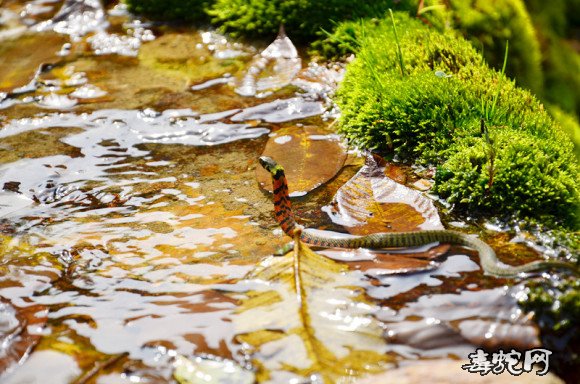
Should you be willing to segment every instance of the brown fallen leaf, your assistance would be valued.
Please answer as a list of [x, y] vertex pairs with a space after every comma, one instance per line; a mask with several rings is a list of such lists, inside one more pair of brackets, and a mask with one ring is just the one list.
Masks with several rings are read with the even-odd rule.
[[337, 248], [318, 251], [320, 253], [332, 259], [346, 262], [349, 267], [363, 272], [380, 269], [381, 275], [394, 274], [400, 274], [430, 270], [436, 268], [437, 263], [433, 261], [447, 251], [449, 245], [440, 245], [426, 249], [425, 247], [419, 248], [415, 248], [406, 252], [399, 252], [387, 250], [381, 251], [367, 249], [363, 248], [346, 250]]
[[33, 348], [39, 341], [41, 336], [37, 333], [31, 333], [33, 327], [38, 328], [43, 328], [47, 320], [47, 312], [46, 307], [39, 305], [34, 305], [23, 308], [12, 306], [10, 302], [0, 297], [0, 374], [6, 371], [10, 366], [20, 363], [23, 358], [30, 353]]
[[[316, 127], [305, 126], [307, 127], [298, 127], [284, 128], [276, 131], [276, 136], [271, 137], [267, 143], [262, 155], [271, 157], [284, 167], [289, 186], [290, 196], [301, 196], [325, 183], [334, 177], [341, 169], [346, 158], [346, 152], [336, 137]], [[267, 191], [272, 192], [271, 174], [261, 167], [256, 168], [256, 177], [261, 187]]]
[[364, 301], [363, 297], [354, 287], [360, 283], [360, 274], [349, 272], [346, 266], [315, 253], [299, 240], [299, 235], [295, 240], [295, 250], [282, 257], [272, 257], [259, 264], [256, 269], [247, 276], [247, 285], [257, 288], [249, 292], [238, 308], [238, 314], [234, 319], [239, 341], [246, 345], [257, 371], [258, 382], [269, 380], [276, 382], [286, 382], [316, 376], [318, 381], [325, 383], [351, 382], [354, 377], [383, 370], [385, 365], [390, 359], [384, 352], [386, 347], [380, 325], [373, 316], [374, 307]]
[[[61, 61], [57, 53], [65, 42], [69, 39], [65, 36], [54, 33], [46, 33], [44, 34], [27, 34], [16, 39], [3, 41], [0, 48], [0, 57], [2, 57], [2, 62], [0, 65], [0, 92], [11, 92], [20, 87], [24, 87], [37, 77], [35, 73], [42, 64], [47, 63], [55, 63]], [[36, 89], [31, 85], [31, 92]]]
[[391, 163], [386, 163], [384, 173], [386, 176], [400, 184], [405, 184], [407, 181], [407, 175], [405, 171], [401, 167]]
[[503, 288], [475, 291], [464, 291], [459, 294], [441, 294], [422, 297], [397, 312], [385, 311], [377, 316], [383, 321], [391, 345], [398, 344], [416, 348], [420, 351], [461, 346], [480, 346], [489, 349], [504, 348], [515, 348], [520, 350], [538, 348], [540, 344], [538, 328], [529, 317], [522, 313], [517, 305], [516, 298], [523, 287], [517, 285], [507, 290]]
[[365, 164], [355, 176], [339, 189], [332, 203], [326, 210], [333, 222], [344, 225], [349, 233], [360, 235], [381, 232], [400, 232], [422, 230], [443, 229], [437, 210], [432, 201], [421, 193], [396, 182], [385, 175], [385, 164], [379, 156], [368, 156]]
[[[443, 229], [436, 209], [432, 202], [424, 195], [403, 185], [406, 179], [405, 173], [400, 168], [386, 162], [377, 155], [367, 157], [365, 164], [354, 177], [339, 189], [330, 205], [323, 208], [329, 215], [333, 222], [343, 225], [350, 234], [363, 235], [381, 232], [399, 232], [434, 229]], [[445, 244], [429, 247], [422, 247], [389, 251], [389, 250], [376, 251], [365, 249], [338, 250], [328, 250], [321, 253], [336, 260], [347, 261], [351, 267], [363, 271], [374, 269], [385, 270], [384, 274], [397, 274], [429, 270], [435, 267], [433, 260], [447, 252], [450, 245]]]

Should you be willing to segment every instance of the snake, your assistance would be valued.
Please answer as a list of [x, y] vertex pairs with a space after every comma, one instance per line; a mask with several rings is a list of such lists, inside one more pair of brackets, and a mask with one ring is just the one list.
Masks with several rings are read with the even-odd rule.
[[525, 274], [554, 268], [571, 270], [574, 274], [579, 275], [578, 268], [573, 264], [557, 260], [539, 260], [516, 266], [503, 263], [497, 257], [494, 250], [486, 243], [478, 238], [461, 232], [450, 230], [423, 230], [403, 232], [392, 232], [368, 234], [363, 236], [345, 235], [333, 232], [313, 230], [303, 227], [296, 222], [292, 209], [292, 205], [289, 195], [288, 184], [283, 167], [270, 157], [261, 156], [258, 161], [262, 167], [271, 174], [273, 191], [274, 213], [276, 220], [285, 234], [293, 238], [296, 230], [300, 230], [300, 241], [310, 245], [318, 247], [351, 249], [358, 248], [391, 248], [414, 247], [439, 242], [464, 246], [475, 250], [479, 253], [480, 264], [485, 274], [503, 278], [511, 278], [520, 277]]

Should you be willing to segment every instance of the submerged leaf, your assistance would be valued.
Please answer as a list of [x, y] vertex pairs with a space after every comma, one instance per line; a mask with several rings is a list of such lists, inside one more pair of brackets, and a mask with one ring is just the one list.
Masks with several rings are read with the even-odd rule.
[[253, 96], [262, 91], [279, 89], [289, 84], [295, 77], [301, 69], [301, 60], [296, 49], [289, 38], [287, 37], [283, 28], [281, 28], [278, 36], [269, 46], [256, 57], [244, 75], [235, 91], [242, 96]]
[[[345, 226], [347, 231], [356, 235], [364, 235], [380, 232], [399, 232], [436, 229], [443, 229], [436, 209], [431, 200], [418, 191], [408, 188], [402, 184], [407, 180], [401, 168], [391, 164], [387, 164], [377, 156], [368, 156], [364, 165], [357, 174], [339, 189], [331, 205], [323, 208], [329, 215], [333, 222]], [[397, 274], [430, 270], [437, 267], [433, 260], [446, 252], [450, 248], [447, 244], [434, 246], [430, 245], [411, 248], [383, 250], [354, 249], [346, 250], [327, 250], [322, 252], [333, 259], [351, 262], [351, 267], [366, 272], [371, 271], [375, 274]]]
[[372, 250], [363, 248], [351, 249], [330, 249], [319, 251], [322, 254], [335, 260], [339, 260], [347, 262], [351, 268], [364, 272], [372, 276], [377, 273], [381, 275], [398, 274], [431, 270], [437, 267], [438, 263], [433, 261], [448, 249], [448, 245], [443, 245], [432, 247], [428, 245], [421, 247], [414, 247], [410, 249], [386, 250]]
[[421, 193], [396, 182], [385, 175], [385, 165], [381, 158], [369, 156], [365, 164], [355, 176], [339, 189], [331, 206], [325, 209], [331, 218], [333, 222], [345, 226], [348, 231], [353, 234], [362, 235], [379, 232], [398, 232], [422, 230], [443, 229], [436, 209], [432, 201]]
[[[308, 126], [287, 128], [276, 131], [276, 136], [270, 137], [262, 155], [271, 157], [284, 167], [289, 187], [290, 196], [301, 196], [325, 183], [334, 177], [341, 169], [346, 158], [345, 150], [334, 135], [329, 135], [318, 128]], [[256, 177], [261, 187], [272, 193], [271, 174], [259, 166], [256, 170]]]
[[181, 384], [224, 384], [228, 383], [237, 384], [253, 384], [255, 381], [254, 373], [242, 368], [234, 362], [229, 360], [214, 360], [197, 357], [188, 360], [185, 356], [178, 355], [174, 364], [174, 378]]
[[396, 313], [387, 309], [377, 316], [384, 321], [390, 344], [396, 351], [398, 345], [404, 345], [404, 349], [414, 348], [418, 354], [430, 355], [429, 350], [452, 348], [481, 346], [490, 349], [503, 348], [532, 349], [540, 346], [538, 329], [533, 323], [518, 307], [516, 299], [524, 288], [520, 285], [507, 289], [499, 288], [477, 291], [464, 291], [459, 294], [439, 294], [421, 297], [415, 302], [408, 304]]
[[34, 305], [24, 308], [20, 308], [13, 306], [7, 301], [0, 297], [0, 374], [6, 371], [12, 365], [20, 363], [24, 356], [28, 355], [34, 347], [39, 341], [41, 336], [40, 332], [44, 326], [47, 320], [47, 308], [41, 305]]
[[28, 92], [34, 92], [38, 86], [39, 75], [48, 67], [47, 63], [57, 63], [60, 59], [56, 53], [63, 44], [67, 42], [67, 38], [53, 33], [41, 35], [33, 34], [27, 34], [17, 39], [3, 40], [0, 49], [0, 55], [2, 59], [0, 66], [0, 92], [8, 92], [16, 94]]
[[241, 304], [235, 322], [239, 340], [252, 347], [254, 363], [259, 367], [258, 379], [276, 382], [287, 382], [293, 378], [318, 376], [321, 381], [327, 383], [342, 382], [350, 377], [380, 371], [389, 358], [384, 353], [386, 348], [379, 323], [373, 318], [374, 308], [362, 300], [360, 291], [351, 288], [360, 284], [361, 274], [348, 271], [347, 267], [315, 253], [297, 238], [294, 252], [281, 257], [272, 257], [260, 264], [247, 278], [256, 287]]

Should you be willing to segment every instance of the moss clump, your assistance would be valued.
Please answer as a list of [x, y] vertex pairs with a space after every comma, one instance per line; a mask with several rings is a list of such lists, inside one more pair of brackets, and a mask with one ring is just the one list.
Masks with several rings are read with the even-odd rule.
[[212, 16], [212, 22], [219, 26], [222, 31], [230, 33], [236, 36], [247, 36], [254, 37], [275, 35], [282, 23], [285, 27], [287, 32], [295, 39], [305, 41], [313, 41], [317, 36], [322, 34], [323, 29], [332, 30], [336, 23], [342, 20], [351, 20], [363, 17], [371, 17], [384, 14], [389, 8], [398, 9], [409, 9], [416, 5], [417, 1], [380, 0], [371, 2], [367, 1], [337, 0], [318, 1], [312, 0], [218, 0], [208, 13]]
[[[358, 40], [360, 37], [361, 30], [366, 23], [362, 21], [349, 21], [337, 24], [333, 32], [318, 40], [313, 42], [310, 48], [310, 51], [313, 56], [318, 56], [327, 59], [340, 59], [345, 57], [358, 51]], [[371, 19], [371, 22], [378, 23], [378, 19]]]
[[205, 10], [212, 1], [208, 0], [165, 0], [161, 1], [157, 0], [123, 0], [127, 5], [130, 11], [137, 14], [142, 14], [157, 20], [180, 21], [187, 21], [187, 22], [204, 20], [208, 19]]
[[[533, 96], [487, 66], [478, 52], [466, 41], [457, 37], [453, 32], [440, 33], [401, 13], [396, 15], [405, 72], [402, 77], [391, 21], [369, 22], [360, 27], [365, 29], [358, 39], [359, 48], [356, 60], [347, 66], [347, 72], [336, 98], [342, 112], [339, 128], [349, 139], [362, 146], [392, 153], [403, 159], [439, 165], [434, 191], [458, 206], [492, 214], [509, 215], [519, 212], [525, 216], [538, 218], [545, 222], [560, 220], [570, 227], [578, 226], [579, 191], [577, 186], [578, 166], [572, 152], [573, 144]], [[483, 117], [490, 137], [482, 134], [481, 121]], [[500, 95], [490, 117], [490, 112], [496, 95]]]
[[542, 63], [544, 74], [544, 99], [550, 103], [559, 106], [566, 112], [580, 115], [580, 54], [566, 41], [574, 39], [575, 32], [574, 27], [580, 24], [580, 2], [573, 0], [555, 0], [547, 2], [540, 0], [525, 0], [541, 44], [543, 58]]
[[563, 376], [573, 376], [577, 373], [580, 366], [580, 281], [575, 279], [569, 279], [554, 283], [547, 281], [534, 281], [527, 289], [527, 295], [520, 299], [519, 304], [526, 312], [534, 312], [536, 320], [541, 330], [543, 345], [554, 353], [557, 373]]
[[521, 85], [533, 91], [537, 95], [541, 95], [543, 87], [540, 47], [529, 15], [522, 0], [451, 0], [450, 4], [452, 12], [453, 24], [463, 35], [482, 51], [485, 58], [490, 65], [498, 69], [502, 66], [506, 43], [509, 39], [510, 49], [510, 59], [506, 70], [507, 74]]
[[344, 20], [354, 20], [366, 17], [383, 16], [389, 8], [417, 12], [418, 0], [381, 0], [375, 1], [329, 0], [325, 1], [307, 0], [171, 0], [167, 1], [155, 0], [123, 0], [129, 7], [130, 11], [161, 20], [195, 21], [204, 20], [209, 20], [222, 31], [237, 37], [270, 37], [275, 36], [279, 29], [280, 25], [284, 25], [289, 34], [294, 40], [308, 42], [314, 41], [324, 34], [323, 30], [333, 30], [337, 23]]
[[574, 153], [576, 158], [580, 163], [580, 123], [577, 117], [572, 114], [564, 112], [562, 109], [556, 106], [550, 106], [549, 111], [555, 120], [561, 125], [564, 130], [568, 135], [572, 141], [574, 145]]
[[[354, 20], [344, 19], [339, 23], [333, 23], [330, 29], [325, 29], [326, 33], [320, 34], [310, 47], [310, 53], [314, 56], [319, 56], [326, 59], [339, 59], [351, 54], [358, 52], [358, 40], [364, 35], [367, 28], [371, 25], [379, 25], [382, 18], [388, 16], [388, 8], [394, 11], [405, 12], [412, 16], [420, 13], [418, 6], [420, 1], [410, 0], [405, 1], [394, 2], [391, 6], [380, 8], [376, 6], [374, 12], [366, 12], [366, 16], [361, 14], [359, 18]], [[429, 7], [429, 12], [421, 12], [420, 20], [425, 24], [431, 26], [439, 31], [443, 31], [451, 27], [450, 23], [452, 19], [450, 11], [441, 3], [434, 0], [430, 1], [428, 0], [424, 2], [424, 7]]]
[[[540, 96], [543, 91], [543, 76], [541, 66], [541, 52], [534, 28], [522, 0], [450, 0], [447, 7], [436, 8], [420, 15], [423, 23], [433, 26], [440, 31], [455, 29], [472, 43], [476, 49], [482, 52], [486, 60], [492, 67], [501, 68], [507, 40], [510, 42], [510, 58], [506, 71], [511, 78], [516, 79], [519, 84], [530, 89]], [[360, 36], [361, 30], [360, 23], [340, 23], [330, 35], [314, 43], [314, 52], [324, 57], [334, 58], [356, 51], [356, 47], [352, 43], [353, 37]], [[417, 5], [413, 2], [408, 2], [406, 9], [411, 14], [417, 13]]]
[[[490, 143], [483, 137], [472, 137], [458, 142], [453, 149], [454, 153], [438, 168], [435, 191], [452, 203], [457, 203], [478, 210], [493, 210], [497, 207], [509, 207], [511, 212], [520, 212], [540, 218], [545, 222], [556, 221], [553, 219], [568, 216], [567, 210], [574, 206], [577, 197], [574, 193], [577, 177], [563, 170], [569, 169], [564, 161], [570, 160], [557, 144], [548, 139], [542, 139], [525, 132], [518, 131], [512, 128], [504, 127], [490, 131]], [[494, 151], [494, 155], [490, 157], [490, 151]]]
[[549, 46], [546, 53], [547, 58], [545, 62], [545, 92], [546, 100], [560, 106], [566, 111], [572, 113], [580, 114], [580, 55], [571, 47], [565, 42], [554, 39], [550, 39]]

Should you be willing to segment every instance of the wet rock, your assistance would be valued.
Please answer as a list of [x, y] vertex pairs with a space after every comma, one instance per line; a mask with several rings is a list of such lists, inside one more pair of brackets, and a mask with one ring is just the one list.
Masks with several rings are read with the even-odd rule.
[[153, 41], [147, 43], [142, 46], [139, 55], [142, 64], [187, 80], [191, 84], [197, 84], [223, 76], [228, 73], [235, 73], [242, 68], [245, 58], [227, 58], [221, 59], [215, 56], [210, 46], [204, 44], [203, 34], [184, 34], [168, 33]]
[[263, 91], [279, 89], [289, 84], [296, 76], [301, 68], [301, 60], [295, 47], [286, 34], [282, 26], [278, 35], [274, 42], [258, 55], [257, 54], [252, 63], [245, 73], [235, 91], [242, 96], [254, 96], [258, 93]]
[[2, 41], [0, 45], [0, 56], [2, 59], [0, 63], [0, 92], [10, 92], [17, 88], [22, 87], [30, 83], [33, 79], [38, 68], [41, 64], [58, 62], [60, 59], [57, 54], [63, 45], [68, 41], [68, 37], [52, 33], [45, 33], [41, 35], [33, 34], [26, 34], [18, 38], [9, 40]]

